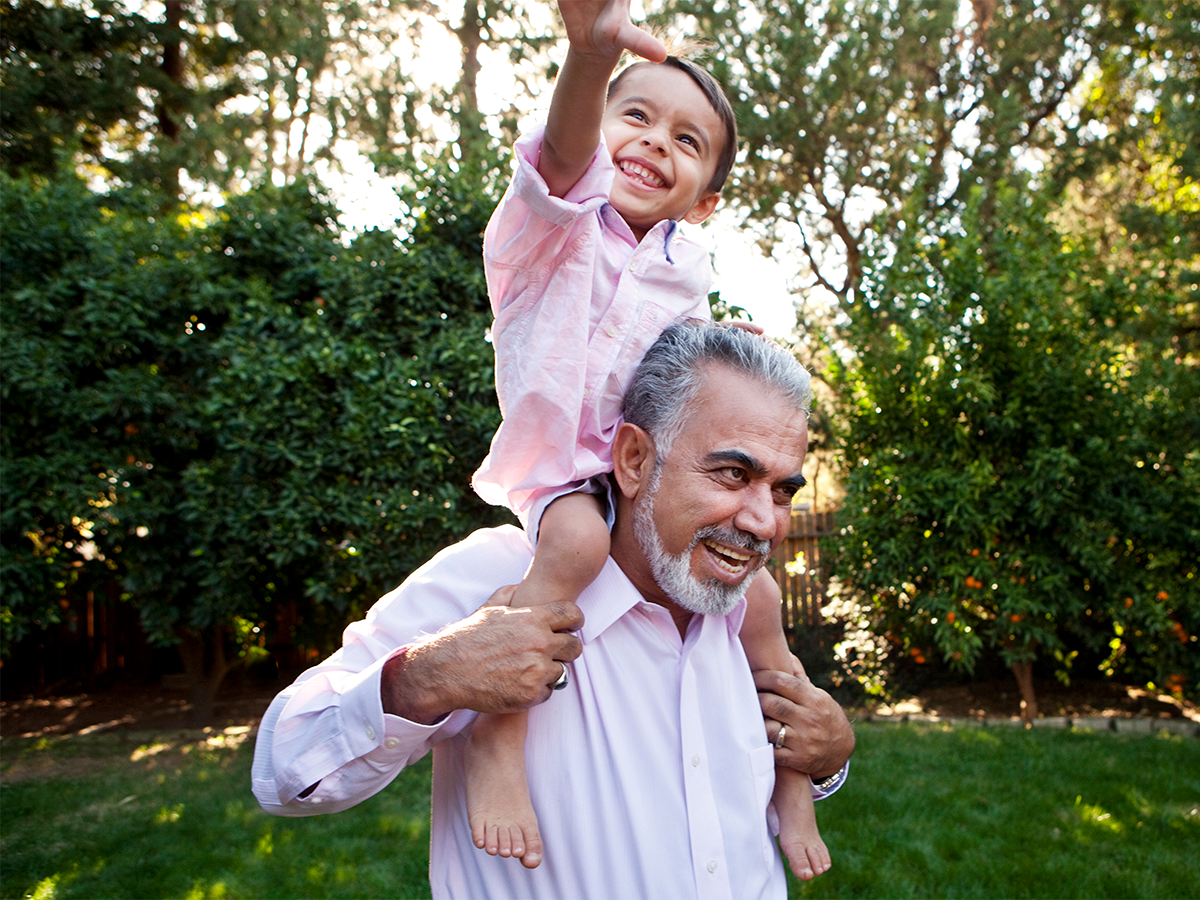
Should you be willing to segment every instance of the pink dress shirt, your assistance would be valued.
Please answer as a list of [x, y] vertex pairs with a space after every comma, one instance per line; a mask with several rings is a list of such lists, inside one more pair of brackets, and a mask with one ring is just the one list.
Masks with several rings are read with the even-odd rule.
[[[644, 600], [612, 559], [578, 601], [585, 613], [582, 656], [572, 665], [570, 685], [530, 711], [526, 756], [529, 785], [545, 845], [545, 860], [533, 871], [513, 860], [487, 856], [472, 845], [463, 786], [464, 730], [477, 714], [458, 710], [431, 727], [382, 713], [379, 676], [384, 662], [402, 645], [471, 614], [500, 585], [519, 582], [533, 555], [523, 531], [509, 526], [480, 532], [435, 557], [345, 631], [343, 648], [282, 692], [270, 706], [259, 730], [253, 768], [253, 789], [262, 807], [273, 814], [299, 816], [342, 810], [377, 794], [407, 765], [434, 751], [430, 878], [434, 898], [698, 898], [786, 898], [784, 869], [768, 823], [768, 806], [774, 782], [773, 749], [767, 741], [754, 686], [738, 635], [745, 604], [727, 617], [694, 616], [683, 638], [665, 608]], [[302, 800], [298, 794], [319, 781], [316, 790]]]
[[673, 220], [660, 222], [638, 243], [628, 225], [607, 202], [615, 169], [602, 142], [585, 174], [564, 198], [553, 198], [536, 168], [542, 141], [541, 128], [516, 142], [516, 174], [485, 231], [484, 254], [488, 286], [495, 317], [496, 384], [503, 418], [488, 455], [472, 479], [476, 492], [491, 505], [508, 505], [528, 529], [550, 498], [575, 490], [592, 477], [611, 471], [611, 441], [620, 422], [624, 392], [645, 352], [669, 324], [683, 317], [712, 318], [707, 299], [712, 277], [708, 251], [682, 234]]

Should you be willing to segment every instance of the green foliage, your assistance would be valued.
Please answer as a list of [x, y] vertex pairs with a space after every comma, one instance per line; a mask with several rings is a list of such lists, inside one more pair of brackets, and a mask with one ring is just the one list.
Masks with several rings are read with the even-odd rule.
[[157, 62], [149, 48], [152, 36], [149, 23], [113, 2], [95, 2], [90, 13], [79, 7], [60, 5], [48, 6], [34, 0], [6, 0], [0, 7], [0, 81], [3, 85], [4, 101], [0, 106], [0, 149], [5, 172], [32, 171], [48, 175], [77, 151], [91, 164], [105, 158], [104, 144], [111, 130], [123, 124], [137, 125], [145, 103], [137, 94], [138, 86], [154, 84], [160, 79]]
[[976, 186], [1007, 177], [1024, 160], [1020, 151], [1048, 149], [1057, 157], [1094, 144], [1097, 136], [1067, 114], [1071, 94], [1103, 51], [1136, 39], [1140, 15], [1132, 14], [1115, 25], [1083, 4], [983, 2], [968, 5], [936, 0], [769, 0], [729, 3], [722, 0], [668, 0], [662, 5], [716, 45], [711, 68], [732, 94], [746, 152], [726, 193], [769, 239], [794, 247], [796, 272], [846, 302], [858, 285], [865, 245], [875, 231], [891, 237], [905, 218], [963, 206]]
[[[10, 174], [32, 171], [45, 175], [86, 165], [89, 176], [109, 183], [155, 188], [172, 202], [205, 189], [244, 192], [252, 183], [287, 183], [302, 176], [339, 169], [351, 144], [378, 166], [380, 174], [406, 179], [453, 146], [461, 163], [497, 167], [500, 146], [511, 143], [518, 115], [515, 107], [485, 116], [476, 99], [480, 48], [501, 48], [526, 78], [538, 74], [545, 47], [554, 39], [531, 25], [523, 3], [471, 4], [457, 23], [438, 5], [410, 0], [291, 0], [285, 3], [173, 0], [164, 4], [125, 4], [111, 0], [4, 0], [0, 5], [0, 77], [6, 94], [0, 112], [0, 165]], [[443, 34], [460, 43], [463, 63], [455, 85], [428, 85], [416, 62], [425, 44]]]
[[845, 418], [843, 469], [847, 491], [835, 571], [859, 615], [890, 642], [889, 656], [944, 660], [969, 672], [985, 653], [997, 654], [1009, 666], [1053, 655], [1063, 675], [1080, 649], [1103, 659], [1102, 667], [1193, 694], [1200, 688], [1200, 587], [1195, 549], [1200, 543], [1200, 380], [1195, 360], [1175, 353], [1170, 327], [1148, 332], [1143, 309], [1171, 310], [1175, 287], [1131, 272], [1109, 271], [1083, 247], [1070, 245], [1047, 221], [1043, 207], [1023, 191], [1003, 187], [994, 195], [978, 194], [963, 218], [945, 217], [932, 235], [913, 227], [866, 276], [845, 335], [858, 356], [831, 368]]
[[42, 182], [4, 179], [1, 264], [6, 274], [2, 341], [4, 652], [28, 630], [54, 621], [63, 586], [118, 578], [152, 638], [168, 642], [190, 631], [245, 632], [245, 621], [267, 625], [279, 604], [295, 604], [311, 644], [334, 643], [343, 623], [444, 545], [503, 516], [474, 497], [468, 481], [498, 423], [486, 330], [491, 321], [481, 266], [481, 235], [491, 200], [465, 181], [439, 183], [411, 201], [402, 236], [374, 230], [343, 243], [332, 226], [333, 210], [305, 183], [235, 197], [215, 216], [184, 209], [163, 217], [128, 195], [95, 196], [74, 180]]

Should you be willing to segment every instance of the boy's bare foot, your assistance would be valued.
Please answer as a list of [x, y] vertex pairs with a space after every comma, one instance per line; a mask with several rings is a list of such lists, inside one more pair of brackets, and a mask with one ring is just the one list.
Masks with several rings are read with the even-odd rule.
[[810, 831], [804, 827], [793, 833], [781, 833], [780, 842], [793, 873], [800, 880], [807, 881], [828, 871], [831, 867], [831, 859], [827, 848], [813, 824], [814, 828]]
[[[473, 734], [469, 739], [464, 761], [466, 774], [467, 810], [474, 843], [490, 855], [518, 858], [526, 868], [536, 868], [542, 860], [543, 846], [537, 821], [528, 790], [524, 762], [523, 741], [515, 749], [500, 742], [493, 742], [490, 736], [480, 743]], [[512, 718], [496, 716], [495, 720]]]

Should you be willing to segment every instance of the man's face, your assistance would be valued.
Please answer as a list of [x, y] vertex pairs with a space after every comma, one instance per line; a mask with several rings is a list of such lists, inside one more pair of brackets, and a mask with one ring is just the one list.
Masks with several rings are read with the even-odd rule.
[[726, 614], [739, 602], [754, 575], [786, 535], [790, 522], [792, 494], [804, 483], [800, 473], [808, 441], [805, 415], [778, 393], [726, 367], [711, 364], [693, 412], [665, 459], [658, 460], [659, 470], [649, 480], [633, 511], [634, 532], [654, 579], [666, 598], [693, 613]]
[[669, 66], [646, 64], [629, 71], [622, 79], [615, 94], [607, 102], [601, 127], [616, 170], [609, 202], [626, 221], [639, 239], [653, 226], [662, 220], [701, 222], [715, 209], [717, 195], [707, 187], [712, 179], [726, 138], [723, 122], [689, 74]]

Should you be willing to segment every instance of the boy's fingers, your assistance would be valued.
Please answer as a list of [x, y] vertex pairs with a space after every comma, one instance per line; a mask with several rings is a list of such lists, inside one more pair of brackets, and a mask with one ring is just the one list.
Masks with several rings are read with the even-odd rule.
[[667, 58], [668, 54], [665, 46], [661, 41], [642, 29], [630, 23], [625, 23], [621, 28], [617, 38], [617, 43], [629, 51], [652, 62], [662, 62]]
[[506, 585], [496, 590], [493, 594], [483, 605], [486, 606], [511, 606], [511, 602], [517, 586], [515, 585]]

